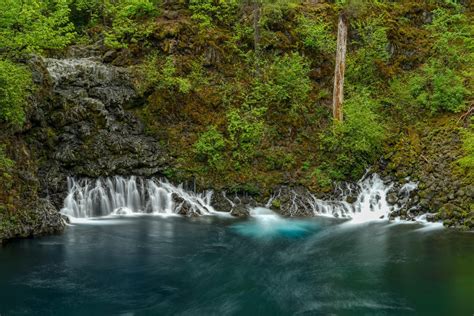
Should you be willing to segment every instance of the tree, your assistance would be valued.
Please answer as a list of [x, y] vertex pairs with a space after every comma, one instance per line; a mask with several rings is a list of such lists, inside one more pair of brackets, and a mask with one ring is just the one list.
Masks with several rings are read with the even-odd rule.
[[15, 54], [23, 52], [29, 53], [34, 52], [40, 52], [46, 49], [60, 49], [65, 47], [74, 39], [74, 26], [69, 21], [70, 10], [68, 6], [68, 0], [0, 0], [0, 7], [2, 7], [0, 14], [0, 45], [3, 53]]
[[337, 38], [337, 43], [335, 73], [334, 81], [333, 102], [333, 116], [335, 120], [339, 121], [343, 121], [343, 112], [342, 108], [343, 104], [343, 99], [344, 79], [346, 63], [347, 39], [347, 19], [344, 13], [341, 13], [339, 17], [338, 29]]

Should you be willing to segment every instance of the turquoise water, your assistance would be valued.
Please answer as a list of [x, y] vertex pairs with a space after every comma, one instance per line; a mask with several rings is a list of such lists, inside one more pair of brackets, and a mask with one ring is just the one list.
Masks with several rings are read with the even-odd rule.
[[474, 311], [474, 234], [427, 228], [417, 224], [390, 225], [383, 222], [353, 225], [330, 219], [290, 220], [260, 216], [249, 221], [212, 217], [191, 219], [176, 217], [164, 218], [145, 216], [141, 217], [101, 220], [69, 227], [64, 235], [11, 242], [0, 249], [0, 315], [7, 315], [472, 315]]

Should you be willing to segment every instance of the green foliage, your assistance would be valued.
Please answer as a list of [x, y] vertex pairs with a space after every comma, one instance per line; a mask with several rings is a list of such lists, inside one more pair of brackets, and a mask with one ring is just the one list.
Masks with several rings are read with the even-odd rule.
[[465, 99], [468, 94], [463, 78], [454, 71], [448, 68], [442, 68], [435, 64], [424, 65], [418, 72], [406, 74], [395, 79], [391, 82], [391, 97], [393, 101], [388, 101], [395, 103], [398, 109], [402, 111], [414, 106], [420, 108], [424, 108], [429, 110], [433, 113], [442, 111], [459, 112], [465, 108]]
[[0, 60], [0, 120], [16, 126], [21, 126], [25, 120], [25, 113], [26, 99], [30, 92], [30, 87], [32, 84], [31, 74], [29, 70], [10, 61], [6, 60]]
[[319, 167], [314, 169], [315, 170], [311, 173], [311, 177], [315, 179], [318, 185], [322, 188], [330, 188], [331, 185], [333, 181], [333, 179], [338, 180], [343, 179], [343, 175], [334, 170], [332, 166], [329, 164], [323, 164]]
[[474, 181], [474, 117], [470, 117], [472, 122], [470, 128], [462, 131], [463, 146], [463, 150], [465, 155], [457, 161], [458, 165], [464, 172], [468, 181]]
[[309, 97], [309, 93], [311, 89], [311, 81], [308, 76], [309, 70], [309, 64], [306, 59], [297, 53], [292, 53], [281, 57], [277, 57], [270, 63], [262, 65], [262, 75], [253, 81], [250, 89], [250, 93], [247, 94], [245, 104], [249, 106], [263, 106], [273, 111], [288, 114], [294, 116], [305, 111]]
[[[177, 69], [175, 65], [175, 62], [172, 56], [169, 56], [163, 61], [158, 55], [154, 54], [148, 57], [137, 69], [139, 79], [137, 83], [138, 89], [141, 93], [151, 89], [157, 91], [162, 90], [166, 91], [170, 90], [179, 92], [185, 94], [190, 92], [192, 88], [192, 83], [189, 78], [182, 77], [177, 75]], [[195, 67], [191, 77], [195, 79], [198, 78], [202, 78], [202, 74], [200, 74], [201, 68]]]
[[153, 22], [150, 18], [157, 16], [159, 12], [156, 1], [150, 0], [120, 0], [117, 4], [109, 6], [112, 23], [112, 29], [106, 33], [105, 44], [114, 48], [122, 48], [126, 47], [130, 44], [137, 44], [147, 39], [147, 38], [154, 30], [154, 26]]
[[207, 131], [201, 134], [198, 140], [194, 145], [194, 149], [199, 159], [208, 163], [211, 168], [217, 169], [221, 169], [223, 165], [223, 152], [225, 148], [225, 140], [222, 134], [218, 130], [216, 126], [211, 126]]
[[18, 52], [40, 52], [46, 49], [60, 49], [66, 47], [74, 38], [74, 28], [73, 24], [69, 22], [69, 16], [70, 10], [68, 6], [68, 0], [0, 0], [0, 6], [2, 10], [0, 13], [0, 47], [12, 55]]
[[287, 152], [287, 148], [273, 148], [269, 150], [266, 156], [266, 166], [268, 170], [290, 170], [296, 164], [295, 160], [295, 156], [291, 152]]
[[459, 112], [464, 109], [471, 94], [469, 87], [472, 87], [474, 74], [470, 66], [474, 63], [474, 29], [465, 15], [461, 13], [458, 6], [454, 5], [452, 10], [438, 8], [433, 12], [434, 16], [432, 23], [426, 27], [430, 34], [433, 41], [432, 54], [425, 64], [417, 71], [404, 74], [393, 80], [391, 84], [391, 102], [396, 104], [401, 108], [414, 107], [429, 109], [432, 113], [439, 112]]
[[347, 15], [352, 18], [359, 18], [372, 12], [380, 12], [380, 9], [386, 5], [388, 1], [382, 0], [335, 0], [336, 4], [339, 8], [341, 10]]
[[338, 179], [349, 176], [356, 178], [362, 175], [365, 170], [377, 157], [380, 152], [384, 136], [384, 127], [379, 117], [375, 112], [378, 105], [376, 101], [372, 99], [366, 91], [362, 92], [352, 97], [345, 102], [344, 109], [344, 113], [345, 121], [342, 123], [335, 121], [330, 131], [322, 135], [322, 146], [323, 152], [327, 155], [326, 166], [321, 172], [325, 172], [330, 177]]
[[356, 20], [351, 24], [358, 34], [358, 39], [354, 44], [357, 48], [354, 53], [347, 55], [347, 83], [352, 86], [357, 86], [373, 88], [381, 81], [380, 72], [377, 65], [385, 63], [389, 60], [387, 30], [382, 19], [376, 19], [370, 19], [363, 21]]
[[454, 112], [460, 112], [465, 106], [465, 97], [468, 93], [467, 89], [464, 86], [464, 79], [454, 71], [448, 68], [444, 68], [436, 65], [437, 64], [431, 64], [423, 69], [426, 76], [425, 78], [431, 81], [426, 82], [426, 87], [425, 91], [429, 91], [425, 98], [427, 99], [425, 104], [430, 108], [432, 112], [442, 110]]
[[267, 109], [263, 107], [250, 108], [249, 106], [244, 106], [241, 108], [232, 108], [227, 114], [227, 122], [228, 120], [227, 130], [232, 149], [232, 155], [236, 163], [235, 167], [238, 169], [244, 164], [250, 163], [251, 161], [257, 154], [256, 149], [260, 143], [265, 131], [265, 121], [262, 119]]
[[454, 5], [453, 9], [449, 10], [448, 9], [438, 8], [433, 11], [433, 22], [425, 28], [430, 32], [430, 34], [434, 42], [432, 49], [433, 51], [432, 57], [437, 59], [440, 65], [453, 69], [459, 69], [474, 64], [474, 26], [466, 14], [462, 13], [462, 8], [458, 5]]
[[332, 31], [331, 25], [321, 19], [312, 19], [302, 16], [298, 20], [298, 26], [296, 30], [301, 38], [303, 43], [305, 47], [312, 49], [323, 54], [334, 55], [336, 51], [336, 37]]
[[260, 7], [261, 15], [259, 23], [261, 27], [267, 28], [272, 25], [282, 23], [292, 10], [296, 9], [301, 2], [301, 0], [252, 0], [253, 3], [257, 2]]
[[97, 0], [71, 0], [69, 6], [71, 10], [70, 18], [71, 22], [75, 25], [76, 30], [81, 31], [90, 26], [93, 22], [98, 22], [99, 18], [104, 16], [105, 6], [107, 2], [106, 0], [99, 1]]
[[192, 14], [192, 18], [197, 21], [202, 29], [213, 27], [217, 23], [224, 23], [231, 24], [237, 17], [237, 11], [239, 3], [239, 0], [190, 0], [189, 3], [189, 8]]
[[308, 76], [309, 70], [309, 64], [302, 56], [297, 53], [291, 53], [275, 59], [275, 60], [270, 66], [267, 73], [269, 89], [274, 103], [280, 105], [280, 110], [283, 108], [289, 108], [290, 112], [294, 114], [298, 112], [304, 111], [311, 87], [311, 81]]
[[14, 161], [8, 158], [5, 154], [4, 149], [5, 149], [4, 146], [0, 145], [0, 176], [8, 171], [14, 165]]

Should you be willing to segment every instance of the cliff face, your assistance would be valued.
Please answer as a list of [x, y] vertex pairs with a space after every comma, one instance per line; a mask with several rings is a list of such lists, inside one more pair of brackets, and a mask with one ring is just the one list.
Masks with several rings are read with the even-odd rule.
[[[104, 46], [104, 31], [115, 31], [111, 25], [98, 25], [88, 30], [92, 46], [71, 47], [58, 58], [33, 58], [29, 62], [37, 90], [31, 101], [27, 123], [22, 130], [0, 135], [0, 142], [6, 145], [6, 153], [15, 163], [8, 176], [0, 177], [0, 239], [61, 231], [64, 225], [52, 208], [61, 209], [67, 188], [67, 176], [93, 178], [117, 175], [151, 177], [167, 176], [173, 182], [193, 182], [197, 187], [218, 189], [213, 199], [214, 207], [240, 215], [247, 215], [245, 206], [264, 205], [271, 196], [277, 196], [269, 206], [287, 216], [307, 216], [314, 213], [310, 202], [314, 195], [319, 198], [336, 198], [338, 193], [330, 192], [333, 178], [343, 181], [351, 178], [346, 171], [326, 167], [339, 159], [339, 167], [352, 158], [344, 155], [336, 156], [324, 148], [323, 138], [332, 132], [330, 109], [333, 72], [333, 50], [337, 8], [330, 1], [306, 1], [299, 5], [265, 10], [257, 53], [254, 46], [252, 7], [244, 6], [230, 14], [216, 3], [211, 9], [178, 1], [163, 1], [158, 15], [135, 22], [148, 28], [146, 32], [124, 33], [124, 47], [113, 49]], [[378, 12], [371, 9], [355, 18], [349, 30], [349, 58], [354, 63], [348, 68], [349, 99], [363, 102], [356, 85], [372, 88], [370, 102], [378, 103], [377, 124], [386, 126], [385, 148], [379, 150], [371, 162], [386, 181], [396, 183], [390, 198], [391, 204], [404, 203], [395, 215], [409, 220], [422, 213], [437, 213], [432, 219], [443, 219], [447, 226], [468, 229], [473, 227], [473, 188], [464, 175], [456, 170], [456, 160], [465, 155], [461, 147], [459, 114], [433, 113], [392, 95], [390, 81], [405, 80], [404, 73], [412, 75], [427, 62], [434, 37], [429, 28], [437, 5], [430, 2], [403, 1], [396, 5], [382, 6], [387, 20], [380, 19]], [[419, 190], [406, 197], [401, 189], [406, 181], [417, 181]], [[209, 25], [204, 25], [202, 18], [210, 14]], [[200, 152], [196, 149], [201, 139], [204, 149]], [[413, 114], [408, 120], [401, 118], [405, 113]], [[332, 148], [336, 152], [342, 148], [339, 143]], [[354, 144], [364, 144], [365, 137]], [[345, 196], [351, 202], [355, 196]]]
[[14, 157], [16, 163], [10, 181], [4, 181], [0, 186], [4, 187], [6, 206], [5, 213], [1, 215], [0, 240], [15, 237], [48, 234], [62, 231], [64, 224], [58, 212], [62, 208], [67, 189], [67, 176], [95, 178], [102, 176], [117, 175], [162, 176], [164, 168], [172, 161], [158, 139], [148, 136], [145, 132], [142, 122], [125, 109], [140, 101], [137, 97], [127, 69], [103, 64], [98, 57], [75, 57], [73, 53], [71, 57], [59, 59], [45, 58], [33, 58], [30, 63], [38, 90], [32, 101], [32, 107], [29, 120], [21, 134], [4, 136], [9, 142], [10, 157]]
[[100, 60], [92, 58], [43, 59], [42, 66], [51, 81], [49, 93], [43, 101], [34, 127], [31, 132], [36, 135], [43, 135], [50, 144], [48, 149], [42, 148], [41, 143], [36, 144], [46, 159], [40, 164], [41, 184], [57, 207], [61, 207], [66, 176], [88, 177], [93, 178], [101, 176], [119, 175], [160, 176], [170, 160], [165, 150], [158, 139], [146, 135], [142, 122], [124, 108], [134, 105], [138, 100], [127, 69], [103, 64]]
[[403, 182], [409, 178], [419, 184], [414, 196], [414, 209], [401, 208], [395, 215], [405, 218], [421, 213], [432, 213], [431, 220], [441, 220], [446, 226], [463, 230], [469, 230], [474, 228], [474, 185], [463, 175], [456, 162], [464, 155], [462, 148], [462, 139], [459, 124], [459, 115], [449, 115], [444, 117], [428, 120], [418, 128], [414, 127], [396, 137], [387, 143], [382, 165], [383, 173], [398, 182]]

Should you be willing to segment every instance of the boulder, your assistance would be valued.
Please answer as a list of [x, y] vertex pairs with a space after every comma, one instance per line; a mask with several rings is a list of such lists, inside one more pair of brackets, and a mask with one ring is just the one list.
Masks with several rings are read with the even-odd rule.
[[239, 204], [232, 208], [232, 209], [230, 213], [232, 216], [241, 218], [245, 218], [250, 216], [250, 213], [247, 207], [248, 206], [242, 205], [244, 204]]

